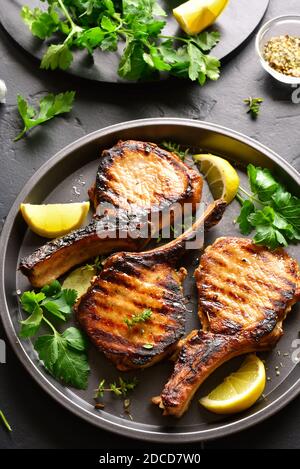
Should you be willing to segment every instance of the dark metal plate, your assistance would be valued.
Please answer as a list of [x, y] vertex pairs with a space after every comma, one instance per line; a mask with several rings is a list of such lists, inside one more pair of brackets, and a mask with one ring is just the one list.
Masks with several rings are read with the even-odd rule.
[[[261, 20], [269, 4], [269, 0], [230, 0], [229, 5], [213, 27], [221, 32], [222, 39], [219, 45], [214, 49], [213, 54], [222, 60], [234, 51], [247, 39], [257, 26]], [[29, 30], [20, 17], [20, 12], [23, 5], [28, 5], [30, 8], [37, 7], [45, 8], [45, 3], [38, 0], [1, 0], [0, 21], [4, 28], [17, 43], [29, 53], [40, 61], [46, 49], [46, 43], [44, 43], [37, 38], [33, 37]], [[69, 72], [74, 75], [98, 81], [117, 83], [117, 82], [126, 83], [126, 81], [120, 78], [117, 73], [120, 56], [122, 52], [122, 45], [117, 53], [103, 53], [99, 50], [94, 55], [94, 61], [83, 51], [76, 51], [74, 54], [74, 60]], [[171, 14], [169, 14], [165, 30], [166, 34], [175, 34], [180, 32], [177, 23]], [[183, 2], [183, 0], [161, 0], [161, 5], [170, 13], [174, 7]]]
[[[166, 139], [186, 144], [191, 147], [225, 156], [235, 163], [239, 170], [242, 181], [246, 184], [246, 176], [243, 169], [248, 162], [271, 168], [287, 185], [295, 195], [300, 195], [300, 176], [287, 162], [261, 144], [233, 131], [213, 124], [185, 119], [166, 119], [133, 121], [109, 127], [86, 136], [66, 147], [40, 168], [25, 186], [12, 207], [4, 227], [0, 243], [1, 260], [0, 281], [0, 309], [3, 322], [11, 344], [24, 366], [45, 391], [74, 413], [101, 428], [125, 435], [142, 439], [163, 442], [186, 442], [199, 441], [226, 435], [246, 428], [266, 418], [279, 410], [300, 392], [299, 368], [292, 362], [293, 341], [298, 338], [299, 324], [299, 305], [295, 307], [285, 323], [285, 334], [274, 351], [264, 354], [268, 370], [267, 374], [271, 379], [267, 384], [264, 398], [246, 412], [230, 417], [215, 416], [200, 408], [196, 399], [208, 391], [228, 373], [239, 365], [241, 358], [233, 360], [217, 370], [201, 388], [185, 416], [179, 420], [162, 417], [161, 411], [150, 403], [150, 398], [159, 393], [171, 372], [172, 364], [166, 361], [146, 370], [134, 373], [140, 381], [132, 397], [132, 411], [133, 421], [123, 414], [122, 403], [113, 397], [107, 401], [105, 411], [96, 411], [93, 406], [93, 390], [101, 377], [113, 381], [120, 375], [106, 359], [92, 347], [90, 353], [91, 372], [88, 391], [78, 391], [63, 386], [48, 375], [38, 361], [30, 340], [20, 341], [17, 336], [19, 328], [18, 321], [23, 317], [17, 302], [16, 289], [29, 289], [28, 281], [16, 270], [19, 258], [43, 243], [43, 240], [29, 231], [19, 212], [19, 204], [24, 201], [33, 203], [78, 201], [87, 200], [87, 189], [94, 180], [101, 150], [112, 145], [119, 139], [137, 139], [159, 142]], [[197, 263], [195, 252], [181, 261], [189, 269], [189, 277], [185, 284], [185, 295], [191, 295], [190, 310], [187, 320], [186, 332], [199, 327], [196, 311], [195, 285], [192, 275]], [[217, 237], [227, 235], [241, 235], [233, 222], [239, 211], [239, 204], [234, 201], [228, 208], [221, 223], [207, 235], [206, 244], [210, 244]], [[299, 248], [291, 247], [290, 254], [299, 258]], [[276, 376], [276, 365], [280, 367], [280, 376]], [[206, 186], [205, 199], [211, 197]]]

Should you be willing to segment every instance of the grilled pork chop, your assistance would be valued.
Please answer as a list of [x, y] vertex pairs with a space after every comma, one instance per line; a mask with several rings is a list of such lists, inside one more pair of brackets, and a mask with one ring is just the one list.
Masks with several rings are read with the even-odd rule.
[[185, 342], [180, 352], [172, 375], [159, 397], [152, 400], [164, 410], [164, 415], [172, 415], [179, 417], [186, 411], [193, 396], [203, 381], [219, 366], [233, 357], [250, 352], [262, 351], [271, 349], [283, 334], [282, 323], [293, 305], [300, 299], [300, 276], [298, 264], [282, 249], [271, 251], [264, 247], [252, 244], [251, 240], [240, 238], [220, 238], [205, 250], [195, 274], [199, 298], [199, 314], [202, 325], [202, 331], [193, 331]]
[[[202, 226], [208, 229], [219, 221], [223, 214], [226, 204], [220, 200], [209, 206], [205, 212], [192, 227], [175, 240], [163, 246], [147, 252], [137, 253], [122, 252], [112, 255], [106, 262], [103, 270], [95, 280], [87, 292], [79, 300], [75, 309], [77, 318], [82, 327], [95, 345], [114, 363], [119, 370], [126, 370], [151, 366], [173, 351], [178, 341], [184, 333], [186, 307], [181, 285], [186, 275], [185, 268], [175, 269], [180, 257], [184, 254], [187, 242], [195, 236], [195, 232]], [[150, 317], [143, 322], [138, 322], [128, 327], [128, 321], [132, 321], [132, 317], [138, 317], [145, 311], [150, 311]]]
[[[29, 279], [33, 286], [40, 287], [59, 277], [76, 265], [80, 264], [97, 255], [107, 254], [117, 250], [138, 251], [144, 248], [150, 240], [152, 232], [159, 230], [162, 225], [162, 215], [169, 210], [176, 204], [190, 203], [193, 211], [201, 198], [203, 182], [200, 175], [181, 161], [176, 155], [160, 148], [156, 144], [134, 141], [120, 142], [109, 150], [103, 151], [100, 161], [95, 184], [89, 192], [96, 212], [95, 219], [84, 228], [76, 230], [65, 236], [49, 242], [21, 261], [20, 269]], [[140, 229], [139, 234], [131, 235], [128, 227], [134, 223]], [[152, 223], [150, 212], [161, 215], [156, 220], [156, 227]]]

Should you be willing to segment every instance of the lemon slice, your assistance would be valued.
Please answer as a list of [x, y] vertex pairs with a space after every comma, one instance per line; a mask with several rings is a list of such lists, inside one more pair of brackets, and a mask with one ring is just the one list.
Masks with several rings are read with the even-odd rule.
[[82, 296], [88, 289], [94, 276], [96, 276], [97, 272], [95, 267], [91, 265], [86, 265], [78, 268], [72, 271], [65, 279], [62, 285], [62, 289], [72, 289], [76, 290], [78, 294], [78, 298]]
[[214, 23], [217, 18], [228, 4], [229, 0], [190, 0], [173, 9], [173, 14], [182, 29], [189, 35], [195, 35]]
[[226, 160], [220, 157], [210, 154], [201, 154], [197, 155], [194, 155], [194, 161], [199, 164], [200, 171], [204, 176], [208, 183], [214, 199], [224, 199], [228, 204], [233, 200], [237, 193], [240, 182], [238, 174], [231, 164]]
[[256, 402], [263, 392], [266, 382], [266, 376], [264, 364], [255, 354], [249, 354], [238, 371], [230, 375], [208, 395], [199, 400], [200, 404], [210, 411], [219, 414], [230, 414], [240, 412], [249, 408]]
[[90, 204], [89, 202], [84, 202], [80, 203], [54, 204], [41, 205], [21, 204], [20, 207], [21, 212], [25, 220], [32, 231], [41, 236], [48, 238], [53, 238], [64, 235], [74, 229], [80, 227], [86, 217], [89, 210]]

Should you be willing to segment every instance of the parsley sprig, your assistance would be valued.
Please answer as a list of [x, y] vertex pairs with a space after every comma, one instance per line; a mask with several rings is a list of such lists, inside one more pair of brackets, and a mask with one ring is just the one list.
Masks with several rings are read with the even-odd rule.
[[50, 93], [42, 98], [39, 104], [39, 109], [35, 109], [34, 107], [30, 106], [23, 96], [18, 95], [17, 100], [18, 110], [24, 124], [24, 128], [13, 141], [19, 141], [24, 135], [27, 132], [34, 127], [42, 124], [60, 114], [69, 112], [72, 108], [75, 95], [75, 91], [68, 91], [66, 92], [55, 95]]
[[290, 243], [297, 243], [300, 239], [300, 199], [290, 194], [281, 183], [276, 180], [269, 169], [263, 169], [250, 164], [247, 169], [252, 194], [241, 187], [237, 198], [243, 207], [237, 220], [241, 233], [247, 235], [255, 231], [255, 235], [253, 239], [254, 243], [267, 246], [272, 250], [280, 246], [286, 246]]
[[77, 291], [70, 289], [62, 289], [59, 281], [54, 281], [42, 288], [40, 292], [28, 291], [24, 292], [21, 297], [21, 306], [30, 316], [21, 322], [20, 338], [29, 338], [35, 336], [43, 323], [50, 329], [51, 334], [41, 335], [34, 341], [34, 347], [45, 367], [55, 378], [69, 385], [82, 389], [86, 389], [89, 371], [89, 367], [87, 359], [87, 343], [85, 338], [79, 329], [72, 327], [67, 328], [63, 333], [59, 332], [49, 318], [51, 317], [55, 320], [60, 320], [64, 322], [70, 317], [72, 309], [77, 297]]
[[262, 98], [248, 97], [250, 98], [244, 99], [244, 102], [248, 107], [247, 113], [251, 114], [252, 117], [255, 118], [259, 115], [261, 106], [264, 101], [264, 99]]
[[129, 80], [146, 79], [158, 72], [166, 72], [180, 78], [188, 78], [203, 85], [207, 79], [218, 80], [220, 64], [218, 59], [208, 54], [221, 38], [218, 32], [203, 32], [196, 36], [188, 36], [184, 35], [177, 37], [163, 34], [166, 13], [155, 0], [105, 0], [101, 1], [85, 0], [47, 0], [48, 8], [46, 12], [38, 8], [31, 10], [25, 5], [22, 9], [21, 16], [33, 34], [42, 40], [50, 38], [57, 34], [64, 38], [61, 43], [50, 44], [42, 60], [41, 68], [53, 70], [59, 68], [64, 70], [68, 69], [73, 60], [73, 48], [86, 49], [91, 56], [95, 49], [99, 48], [103, 51], [117, 51], [119, 42], [125, 45], [119, 64], [118, 73], [120, 77]]
[[150, 309], [145, 309], [139, 314], [135, 314], [130, 317], [132, 318], [125, 318], [124, 321], [128, 328], [131, 328], [137, 324], [142, 322], [146, 322], [152, 315], [152, 310]]

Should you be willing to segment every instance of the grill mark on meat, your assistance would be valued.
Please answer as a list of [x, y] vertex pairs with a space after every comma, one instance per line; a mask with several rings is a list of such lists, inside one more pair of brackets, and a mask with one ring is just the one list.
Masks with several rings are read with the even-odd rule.
[[[100, 159], [95, 183], [89, 191], [93, 206], [97, 211], [96, 218], [88, 225], [67, 235], [47, 243], [32, 254], [21, 260], [19, 268], [28, 278], [34, 287], [41, 287], [62, 275], [75, 266], [81, 264], [98, 255], [105, 255], [117, 251], [142, 251], [151, 239], [151, 229], [161, 229], [161, 216], [159, 226], [153, 226], [149, 217], [149, 213], [157, 212], [161, 215], [164, 210], [170, 209], [175, 203], [191, 203], [194, 211], [201, 198], [203, 181], [199, 173], [189, 167], [174, 154], [162, 149], [152, 143], [132, 141], [120, 142], [109, 150], [104, 150]], [[134, 238], [130, 234], [129, 220], [133, 221], [142, 234]], [[142, 183], [137, 186], [136, 181]], [[143, 237], [145, 230], [147, 237]], [[97, 235], [102, 234], [102, 239]]]
[[[187, 272], [181, 267], [177, 272], [175, 260], [179, 260], [181, 255], [185, 252], [185, 245], [195, 233], [198, 228], [203, 225], [205, 220], [209, 218], [213, 226], [213, 214], [216, 213], [216, 221], [220, 219], [222, 211], [224, 212], [226, 203], [218, 201], [210, 205], [203, 216], [197, 220], [193, 227], [175, 240], [162, 247], [144, 253], [119, 253], [112, 256], [106, 261], [104, 267], [87, 292], [78, 301], [75, 308], [78, 321], [92, 341], [120, 370], [128, 370], [152, 365], [174, 351], [177, 343], [184, 333], [187, 308], [182, 289], [182, 283]], [[149, 320], [137, 324], [129, 329], [123, 321], [141, 313], [145, 309], [150, 309], [152, 313]], [[153, 348], [143, 348], [143, 344], [152, 344]], [[130, 347], [125, 346], [130, 342]], [[110, 335], [106, 335], [109, 329]]]
[[[204, 380], [219, 366], [235, 356], [251, 352], [268, 350], [274, 346], [283, 334], [282, 323], [294, 303], [300, 299], [300, 274], [298, 264], [282, 249], [271, 251], [264, 247], [255, 245], [250, 240], [242, 238], [221, 238], [205, 250], [195, 274], [199, 298], [199, 316], [204, 329], [183, 341], [183, 346], [176, 361], [173, 373], [159, 397], [155, 397], [152, 401], [164, 409], [164, 415], [172, 415], [179, 417], [186, 411], [193, 396]], [[215, 259], [223, 258], [223, 271]], [[232, 296], [232, 284], [236, 290]], [[244, 291], [243, 296], [239, 294], [240, 290]]]

